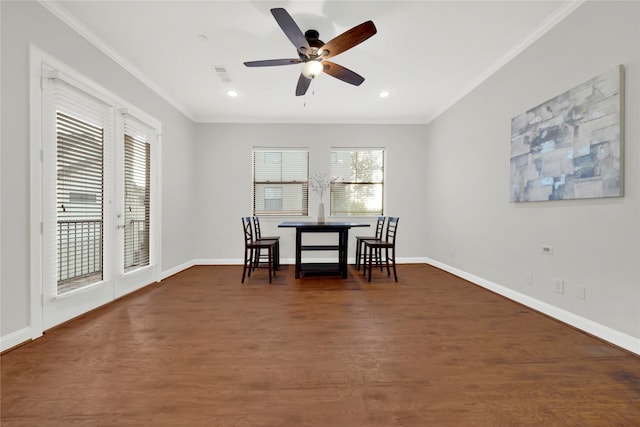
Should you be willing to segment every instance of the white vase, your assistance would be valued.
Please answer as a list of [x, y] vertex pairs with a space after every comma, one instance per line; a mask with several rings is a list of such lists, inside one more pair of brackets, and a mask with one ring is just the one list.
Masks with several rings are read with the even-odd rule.
[[325, 207], [323, 202], [320, 202], [318, 205], [318, 214], [317, 219], [318, 223], [324, 223], [325, 221]]

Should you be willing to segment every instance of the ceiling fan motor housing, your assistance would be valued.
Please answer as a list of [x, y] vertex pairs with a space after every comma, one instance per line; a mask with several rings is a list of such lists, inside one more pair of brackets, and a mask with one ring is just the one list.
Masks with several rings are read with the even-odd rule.
[[315, 30], [311, 29], [306, 31], [304, 35], [308, 42], [310, 47], [311, 47], [312, 51], [309, 56], [313, 59], [318, 56], [318, 51], [325, 43], [319, 39], [319, 32]]

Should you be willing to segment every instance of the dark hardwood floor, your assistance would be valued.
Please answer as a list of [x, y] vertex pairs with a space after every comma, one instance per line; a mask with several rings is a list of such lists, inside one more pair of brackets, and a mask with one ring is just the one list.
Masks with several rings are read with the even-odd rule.
[[294, 279], [293, 266], [285, 266], [270, 285], [265, 270], [259, 270], [241, 285], [242, 266], [198, 266], [48, 331], [43, 337], [1, 355], [1, 426], [263, 426], [322, 427], [402, 426], [640, 426], [640, 358], [433, 267], [418, 264], [398, 266], [399, 283], [377, 271], [369, 284], [350, 267], [349, 279], [326, 277]]

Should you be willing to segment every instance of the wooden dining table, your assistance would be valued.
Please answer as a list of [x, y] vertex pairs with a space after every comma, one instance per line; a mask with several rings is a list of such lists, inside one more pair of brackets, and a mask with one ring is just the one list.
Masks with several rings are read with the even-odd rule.
[[[328, 275], [340, 275], [344, 278], [347, 278], [347, 269], [348, 233], [350, 228], [357, 227], [370, 227], [370, 224], [359, 222], [284, 222], [278, 225], [279, 228], [296, 228], [296, 250], [295, 277], [300, 278], [305, 275], [317, 274]], [[302, 252], [306, 251], [338, 251], [338, 261], [335, 263], [302, 263]], [[334, 233], [338, 234], [338, 244], [321, 244], [303, 245], [302, 236], [305, 233]]]

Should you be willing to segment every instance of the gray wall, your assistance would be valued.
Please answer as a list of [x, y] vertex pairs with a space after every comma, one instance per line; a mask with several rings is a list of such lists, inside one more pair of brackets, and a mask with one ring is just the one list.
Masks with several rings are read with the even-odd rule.
[[[640, 260], [639, 170], [640, 42], [640, 2], [587, 2], [567, 18], [488, 80], [427, 127], [426, 223], [428, 228], [425, 255], [455, 268], [635, 337], [640, 337], [640, 281], [638, 265]], [[619, 64], [624, 64], [626, 71], [626, 99], [625, 198], [525, 203], [509, 203], [510, 122], [511, 118]], [[565, 281], [565, 294], [554, 293], [553, 282], [556, 277]], [[586, 300], [576, 298], [576, 285], [586, 287]], [[553, 245], [554, 255], [541, 254], [540, 245]], [[526, 272], [533, 273], [533, 285], [525, 282]]]
[[30, 315], [29, 270], [29, 175], [29, 43], [33, 44], [132, 104], [161, 121], [163, 125], [162, 146], [162, 178], [163, 182], [162, 203], [162, 271], [193, 259], [196, 253], [191, 243], [196, 230], [189, 206], [193, 206], [195, 174], [192, 167], [195, 159], [195, 126], [192, 122], [113, 61], [35, 2], [9, 2], [1, 1], [1, 62], [1, 114], [2, 118], [1, 165], [1, 245], [2, 261], [0, 290], [1, 298], [1, 316], [0, 337], [29, 326]]
[[[310, 173], [323, 172], [330, 173], [330, 147], [384, 147], [386, 151], [385, 170], [390, 171], [385, 178], [385, 215], [401, 216], [398, 232], [398, 255], [406, 260], [423, 256], [423, 243], [421, 233], [425, 206], [419, 187], [424, 180], [425, 173], [421, 159], [425, 158], [424, 125], [292, 125], [200, 124], [197, 131], [198, 151], [198, 186], [199, 201], [196, 209], [202, 217], [198, 220], [203, 232], [199, 235], [198, 252], [205, 261], [216, 262], [241, 262], [243, 250], [242, 231], [240, 217], [252, 215], [252, 150], [253, 146], [296, 147], [307, 147], [310, 152]], [[260, 221], [263, 235], [281, 235], [281, 252], [284, 259], [294, 260], [294, 230], [277, 228], [278, 223], [291, 218], [264, 218]], [[302, 218], [311, 221], [317, 216], [317, 205], [319, 201], [315, 193], [310, 192], [309, 218]], [[360, 229], [351, 233], [370, 235], [372, 230]], [[352, 244], [348, 251], [352, 257], [354, 249]], [[328, 200], [325, 194], [325, 202], [328, 216]]]

